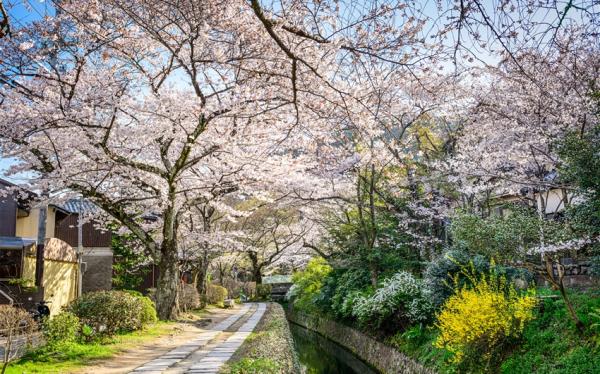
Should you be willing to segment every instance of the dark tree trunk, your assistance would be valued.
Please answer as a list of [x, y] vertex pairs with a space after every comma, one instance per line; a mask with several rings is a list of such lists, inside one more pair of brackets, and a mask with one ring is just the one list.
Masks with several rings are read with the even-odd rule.
[[[554, 261], [547, 255], [545, 259], [545, 270], [546, 268], [545, 276], [555, 288], [559, 290], [570, 316], [574, 323], [580, 334], [583, 335], [585, 331], [585, 325], [578, 316], [568, 295], [565, 288], [564, 283], [564, 266], [558, 260]], [[554, 275], [554, 264], [556, 264], [557, 272], [557, 276]]]
[[249, 258], [251, 263], [252, 271], [253, 278], [257, 285], [262, 283], [262, 264], [259, 264], [258, 255], [259, 254], [253, 251], [249, 251], [247, 252], [248, 258]]
[[375, 264], [370, 264], [369, 268], [371, 283], [374, 288], [377, 288], [378, 284], [378, 277], [379, 273]]
[[162, 254], [158, 265], [159, 271], [159, 276], [157, 281], [156, 302], [156, 306], [158, 317], [162, 320], [168, 320], [177, 318], [178, 306], [179, 270], [178, 256], [176, 248], [173, 242], [164, 242], [161, 248]]
[[199, 294], [202, 299], [205, 299], [207, 292], [207, 284], [206, 280], [208, 271], [208, 259], [207, 250], [203, 254], [201, 259], [198, 265], [198, 269], [196, 281], [196, 287]]
[[258, 284], [262, 284], [262, 278], [261, 269], [259, 268], [257, 268], [253, 270], [253, 277], [257, 285]]
[[156, 305], [158, 317], [162, 320], [170, 320], [176, 318], [179, 310], [178, 305], [178, 296], [180, 285], [179, 262], [179, 255], [177, 243], [177, 225], [176, 214], [173, 208], [175, 205], [175, 190], [172, 185], [169, 190], [169, 202], [163, 214], [163, 241], [160, 248], [159, 273], [156, 296]]

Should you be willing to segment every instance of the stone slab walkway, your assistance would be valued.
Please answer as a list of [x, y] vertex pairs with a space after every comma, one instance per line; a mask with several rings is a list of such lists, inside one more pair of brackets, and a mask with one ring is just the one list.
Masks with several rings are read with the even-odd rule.
[[[219, 368], [228, 360], [253, 330], [265, 311], [267, 304], [244, 304], [237, 313], [217, 324], [209, 330], [202, 332], [192, 340], [175, 348], [163, 355], [142, 365], [130, 373], [136, 374], [177, 373], [195, 372], [208, 373], [217, 373]], [[210, 368], [217, 367], [212, 371], [191, 371], [209, 364], [201, 361], [212, 355], [222, 357], [225, 352], [224, 348], [233, 349], [230, 355], [220, 365], [210, 364]], [[228, 341], [237, 336], [237, 340], [243, 336], [239, 344], [234, 340]], [[234, 344], [222, 345], [228, 343], [237, 343], [234, 349]], [[236, 328], [240, 323], [244, 323], [240, 328]], [[225, 340], [224, 335], [232, 335]], [[233, 329], [234, 333], [227, 332]], [[251, 314], [248, 318], [249, 310]]]
[[211, 351], [203, 358], [191, 366], [186, 372], [190, 374], [217, 374], [220, 368], [230, 359], [237, 349], [241, 346], [244, 341], [252, 332], [262, 317], [266, 309], [266, 304], [260, 303], [256, 311], [240, 328], [240, 329]]

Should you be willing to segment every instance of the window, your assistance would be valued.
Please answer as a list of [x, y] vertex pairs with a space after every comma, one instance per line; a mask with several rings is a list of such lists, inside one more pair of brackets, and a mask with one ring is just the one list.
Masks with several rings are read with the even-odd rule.
[[23, 259], [23, 249], [0, 249], [0, 279], [7, 279], [20, 278], [22, 273]]

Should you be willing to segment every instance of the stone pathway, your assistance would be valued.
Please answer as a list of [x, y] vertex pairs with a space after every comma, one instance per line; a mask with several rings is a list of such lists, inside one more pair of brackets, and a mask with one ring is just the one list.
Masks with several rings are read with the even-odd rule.
[[[220, 322], [211, 329], [200, 333], [196, 338], [137, 368], [130, 373], [137, 374], [174, 373], [218, 373], [219, 368], [225, 363], [243, 342], [247, 336], [251, 333], [262, 316], [266, 308], [266, 304], [244, 304], [239, 312]], [[226, 331], [232, 329], [236, 331], [231, 334]], [[236, 328], [240, 323], [244, 323], [240, 328]], [[204, 370], [204, 366], [211, 369], [208, 371]], [[230, 354], [228, 352], [233, 349]]]
[[257, 310], [240, 328], [240, 329], [231, 336], [224, 342], [219, 345], [198, 362], [192, 365], [185, 373], [194, 374], [216, 374], [219, 370], [231, 357], [244, 341], [252, 332], [262, 317], [266, 309], [266, 304], [260, 303]]

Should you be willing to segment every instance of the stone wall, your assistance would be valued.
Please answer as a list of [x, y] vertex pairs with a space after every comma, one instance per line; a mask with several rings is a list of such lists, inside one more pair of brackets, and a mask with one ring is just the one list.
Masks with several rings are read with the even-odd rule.
[[[568, 258], [564, 258], [561, 262], [564, 267], [564, 283], [566, 287], [584, 288], [596, 286], [598, 285], [598, 277], [591, 275], [591, 264], [589, 261], [581, 260], [576, 260]], [[536, 283], [540, 285], [550, 286], [547, 280], [541, 275], [536, 275]], [[553, 267], [554, 276], [558, 276], [558, 270], [556, 264]], [[539, 268], [542, 272], [545, 269]]]
[[433, 374], [436, 372], [425, 367], [397, 350], [378, 341], [354, 329], [329, 320], [296, 312], [288, 309], [287, 316], [290, 321], [311, 330], [315, 331], [349, 350], [376, 369], [386, 374]]
[[82, 292], [87, 292], [103, 290], [110, 290], [112, 286], [112, 273], [113, 255], [110, 248], [84, 248], [83, 261], [86, 264], [82, 282]]

